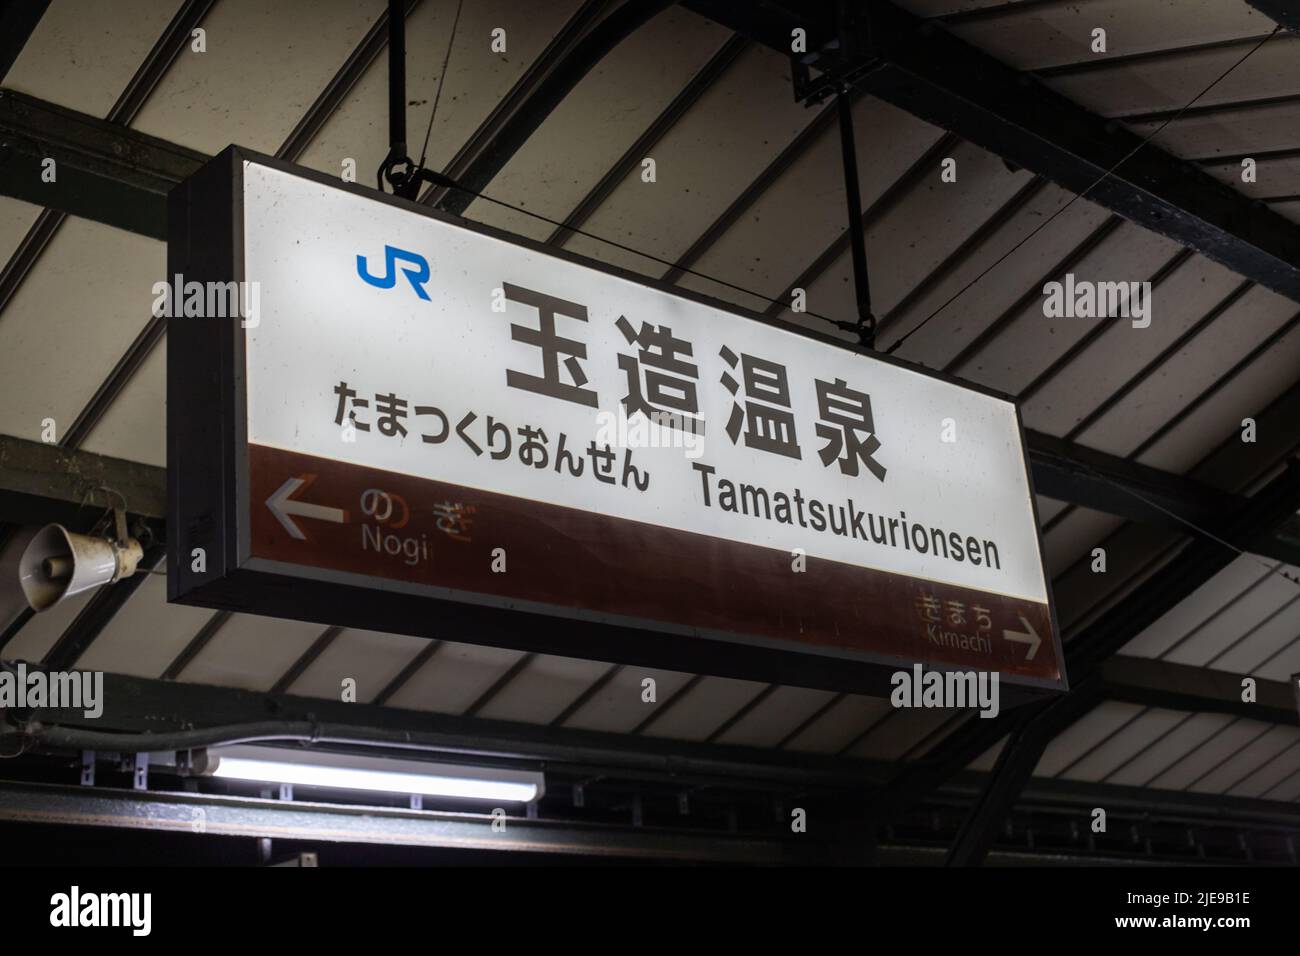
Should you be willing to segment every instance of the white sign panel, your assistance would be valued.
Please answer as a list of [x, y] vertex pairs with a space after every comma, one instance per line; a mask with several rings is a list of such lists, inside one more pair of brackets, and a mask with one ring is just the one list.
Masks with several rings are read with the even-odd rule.
[[[1015, 406], [1008, 402], [579, 265], [250, 163], [245, 169], [245, 278], [260, 285], [260, 317], [247, 332], [249, 442], [716, 537], [1046, 603], [1047, 597]], [[647, 400], [654, 382], [672, 379], [662, 393], [696, 400], [650, 407], [703, 423], [703, 432], [646, 426], [644, 413], [627, 417], [624, 402], [634, 388]], [[546, 466], [520, 460], [526, 427], [546, 433]], [[384, 433], [379, 406], [386, 395], [403, 403], [402, 432]], [[614, 448], [613, 483], [596, 479], [589, 446]], [[581, 477], [556, 459], [561, 434], [567, 452], [586, 463]], [[658, 330], [680, 343], [671, 363], [650, 364], [663, 354]], [[451, 430], [445, 441], [426, 442], [444, 431], [442, 417], [415, 414], [416, 407], [439, 408]], [[455, 428], [470, 412], [477, 417], [466, 429], [483, 455], [458, 436]], [[565, 300], [548, 317], [532, 298]], [[393, 280], [386, 289], [362, 280], [361, 271]], [[859, 396], [869, 398], [870, 430], [863, 428]], [[732, 511], [724, 506], [725, 481], [737, 487]], [[766, 492], [767, 508], [757, 492], [740, 497], [741, 484]], [[628, 461], [648, 487], [624, 474]], [[727, 427], [739, 407], [740, 435]], [[335, 392], [342, 384], [367, 406]], [[386, 261], [386, 247], [410, 257]], [[643, 343], [652, 347], [651, 359], [638, 361]], [[344, 428], [354, 413], [360, 433]], [[512, 370], [528, 385], [508, 384]], [[499, 427], [487, 441], [488, 417]]]

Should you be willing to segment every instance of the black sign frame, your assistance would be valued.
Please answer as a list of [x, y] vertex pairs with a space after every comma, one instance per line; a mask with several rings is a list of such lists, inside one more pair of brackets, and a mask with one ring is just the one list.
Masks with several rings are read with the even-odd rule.
[[[586, 659], [887, 697], [891, 675], [918, 662], [880, 654], [781, 644], [647, 621], [524, 605], [520, 602], [425, 587], [418, 595], [377, 577], [359, 581], [355, 575], [275, 562], [250, 555], [244, 335], [239, 319], [169, 318], [167, 344], [168, 600], [175, 603]], [[243, 163], [260, 165], [587, 267], [1011, 403], [1015, 410], [1035, 528], [1039, 523], [1020, 410], [1013, 397], [777, 319], [412, 202], [232, 145], [172, 191], [168, 201], [168, 277], [183, 275], [186, 282], [243, 282]], [[1054, 603], [1040, 537], [1039, 552], [1047, 592], [1052, 644], [1060, 667], [1060, 682], [1003, 672], [1000, 679], [1003, 705], [1069, 690]], [[928, 669], [965, 671], [971, 668], [921, 661]]]

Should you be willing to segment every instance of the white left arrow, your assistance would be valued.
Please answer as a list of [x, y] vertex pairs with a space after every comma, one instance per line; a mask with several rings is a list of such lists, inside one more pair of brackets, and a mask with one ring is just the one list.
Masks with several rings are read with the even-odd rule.
[[304, 478], [288, 478], [265, 502], [267, 506], [290, 535], [297, 540], [306, 540], [306, 536], [290, 516], [294, 515], [337, 523], [346, 523], [347, 517], [345, 510], [294, 500], [293, 496], [306, 484]]
[[1013, 631], [1004, 629], [1004, 638], [1010, 641], [1028, 644], [1029, 648], [1026, 657], [1026, 661], [1032, 661], [1042, 642], [1041, 638], [1024, 616], [1020, 614], [1019, 618], [1026, 630], [1025, 632]]

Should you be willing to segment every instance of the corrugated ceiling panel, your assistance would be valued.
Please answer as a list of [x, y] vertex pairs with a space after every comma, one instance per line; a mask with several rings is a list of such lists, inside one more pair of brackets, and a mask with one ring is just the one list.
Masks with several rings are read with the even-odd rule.
[[[1252, 674], [1275, 661], [1282, 662], [1288, 649], [1300, 646], [1300, 584], [1292, 583], [1292, 596], [1251, 630], [1231, 643], [1226, 642], [1207, 665], [1234, 673]], [[1284, 679], [1292, 673], [1288, 671], [1283, 674], [1276, 675], [1275, 679]]]
[[1058, 513], [1068, 506], [1067, 503], [1046, 497], [1042, 495], [1036, 495], [1037, 509], [1040, 527], [1051, 521]]
[[94, 594], [93, 590], [74, 596], [41, 613], [35, 614], [3, 649], [3, 658], [9, 660], [24, 660], [32, 663], [41, 661]]
[[211, 684], [262, 691], [268, 691], [320, 635], [324, 629], [323, 625], [245, 614], [235, 614], [215, 633], [178, 677], [182, 682]]
[[[643, 183], [639, 166], [588, 219], [585, 229], [595, 235], [611, 239], [675, 262], [732, 202], [816, 115], [792, 101], [786, 59], [761, 47], [746, 53], [667, 133], [652, 150], [656, 166], [656, 182]], [[569, 250], [655, 277], [665, 273], [665, 266], [576, 235], [565, 244]], [[744, 282], [740, 276], [721, 276], [731, 281]], [[749, 218], [741, 229], [751, 233]], [[699, 263], [696, 267], [707, 273], [712, 270]]]
[[950, 714], [949, 719], [939, 724], [929, 733], [915, 742], [903, 755], [903, 760], [916, 760], [928, 754], [946, 738], [971, 720], [988, 719], [980, 717], [978, 711], [963, 711], [954, 714]]
[[1049, 777], [1055, 776], [1094, 747], [1135, 719], [1143, 709], [1133, 704], [1109, 701], [1100, 704], [1069, 726], [1049, 744], [1034, 771], [1034, 775]]
[[287, 690], [289, 694], [338, 700], [342, 700], [344, 679], [355, 681], [356, 702], [369, 704], [429, 642], [423, 638], [347, 628], [336, 637]]
[[[949, 155], [957, 162], [957, 183], [942, 183], [939, 163], [885, 215], [868, 226], [866, 242], [873, 311], [883, 317], [934, 269], [940, 266], [961, 243], [1031, 179], [1026, 171], [1011, 172], [1001, 159], [968, 143], [958, 143]], [[822, 277], [808, 287], [808, 309], [849, 322], [857, 318], [850, 253], [847, 248]]]
[[7, 197], [0, 197], [0, 261], [7, 262], [23, 240], [41, 212], [41, 207]]
[[1258, 562], [1255, 567], [1265, 575], [1256, 586], [1241, 595], [1205, 621], [1202, 626], [1192, 629], [1173, 646], [1163, 651], [1161, 658], [1175, 663], [1204, 666], [1232, 643], [1259, 626], [1296, 596], [1297, 584], [1277, 574], [1267, 573], [1268, 566]]
[[[620, 668], [611, 679], [564, 723], [565, 727], [627, 733], [639, 725], [690, 680], [691, 674], [631, 666]], [[655, 680], [655, 702], [643, 701], [643, 682], [646, 678]]]
[[1241, 434], [1243, 420], [1265, 409], [1292, 385], [1300, 365], [1300, 326], [1296, 326], [1192, 412], [1188, 414], [1169, 432], [1138, 458], [1140, 462], [1175, 473], [1184, 473], [1221, 441]]
[[1229, 601], [1262, 582], [1268, 571], [1250, 557], [1241, 556], [1201, 586], [1169, 612], [1149, 626], [1121, 649], [1120, 654], [1153, 658], [1161, 655], [1193, 629], [1203, 625]]
[[523, 655], [521, 651], [447, 642], [388, 700], [390, 706], [460, 715], [468, 708], [506, 672]]
[[537, 655], [475, 715], [484, 718], [539, 723], [550, 723], [597, 679], [609, 669], [609, 663], [547, 655]]
[[1043, 544], [1050, 575], [1056, 576], [1085, 556], [1108, 535], [1124, 524], [1124, 519], [1083, 508], [1076, 508], [1051, 529], [1044, 539]]
[[1272, 728], [1257, 722], [1238, 719], [1232, 719], [1221, 729], [1207, 738], [1151, 781], [1149, 785], [1157, 788], [1184, 790]]
[[[1072, 345], [1090, 331], [1100, 319], [1050, 318], [1045, 315], [1046, 296], [1039, 294], [1001, 333], [959, 370], [962, 377], [1016, 395]], [[1104, 282], [1146, 281], [1173, 256], [1178, 247], [1171, 241], [1135, 226], [1126, 224], [1122, 226], [1097, 248], [1072, 265], [1068, 270], [1077, 281]], [[985, 281], [1006, 280], [1007, 275], [995, 273]], [[1040, 294], [1039, 276], [1032, 281]]]
[[[1192, 340], [1141, 382], [1101, 418], [1078, 437], [1081, 443], [1120, 455], [1127, 455], [1157, 427], [1169, 421], [1262, 339], [1292, 317], [1296, 311], [1296, 304], [1256, 285], [1200, 332]], [[1208, 452], [1226, 436], [1205, 436], [1204, 450]], [[1249, 335], [1242, 335], [1243, 327], [1250, 330]]]
[[[1202, 114], [1188, 113], [1166, 126], [1152, 141], [1161, 148], [1176, 155], [1197, 158], [1248, 154], [1253, 151], [1272, 151], [1296, 146], [1300, 119], [1300, 106], [1292, 102], [1226, 110], [1216, 110]], [[1132, 123], [1131, 128], [1139, 137], [1148, 137], [1165, 123], [1165, 118]]]
[[665, 710], [642, 732], [648, 736], [700, 741], [705, 740], [729, 718], [762, 691], [765, 685], [754, 682], [718, 677], [707, 677], [675, 699], [673, 705]]
[[[941, 368], [1029, 289], [1040, 289], [1039, 280], [1109, 217], [1108, 212], [1086, 201], [1075, 202], [1033, 238], [1002, 259], [1005, 254], [1064, 205], [1071, 197], [1052, 187], [1047, 187], [983, 244], [982, 248], [909, 308], [889, 331], [888, 338], [891, 342], [943, 307], [941, 311], [897, 351], [898, 355]], [[943, 305], [959, 293], [959, 297], [949, 305]]]
[[777, 688], [740, 720], [717, 738], [717, 743], [769, 747], [774, 747], [820, 707], [835, 696], [830, 691], [783, 686]]
[[1265, 793], [1265, 798], [1284, 801], [1293, 801], [1300, 800], [1300, 773], [1296, 773], [1289, 776]]
[[[775, 298], [847, 228], [838, 130], [831, 128], [701, 257], [695, 269]], [[854, 106], [854, 125], [864, 207], [886, 189], [942, 135], [940, 131], [878, 101], [864, 98]], [[679, 284], [760, 311], [770, 305], [766, 301], [731, 291], [688, 275]], [[727, 177], [727, 168], [715, 155], [713, 177]], [[724, 195], [737, 191], [730, 185]]]
[[1120, 727], [1109, 736], [1100, 740], [1088, 751], [1060, 770], [1058, 776], [1069, 779], [1099, 782], [1130, 762], [1139, 762], [1139, 754], [1154, 741], [1175, 728], [1184, 715], [1164, 710], [1147, 709], [1135, 716], [1131, 722]]
[[1267, 766], [1300, 738], [1300, 731], [1293, 727], [1275, 726], [1265, 732], [1188, 786], [1189, 791], [1216, 794], [1224, 793], [1243, 782], [1253, 774]]
[[946, 723], [962, 712], [936, 708], [915, 710], [894, 710], [892, 716], [882, 721], [848, 751], [848, 756], [885, 761], [899, 760], [938, 731]]
[[114, 400], [105, 414], [82, 443], [82, 448], [87, 451], [162, 467], [166, 466], [166, 341], [160, 341]]
[[887, 700], [850, 694], [842, 699], [787, 744], [788, 749], [827, 754], [838, 753], [865, 730], [893, 713], [893, 709]]
[[167, 584], [165, 574], [152, 574], [117, 613], [77, 663], [78, 667], [150, 678], [159, 678], [216, 611], [166, 602]]
[[1300, 734], [1291, 727], [1291, 740], [1288, 747], [1265, 762], [1230, 788], [1226, 793], [1232, 796], [1254, 798], [1263, 798], [1273, 789], [1282, 785], [1289, 779], [1300, 772]]
[[[1204, 171], [1251, 198], [1265, 199], [1281, 196], [1292, 196], [1300, 194], [1300, 163], [1294, 155], [1285, 155], [1278, 158], [1255, 157], [1255, 181], [1243, 183], [1242, 176], [1245, 168], [1242, 160], [1235, 158], [1224, 164], [1204, 165]], [[1275, 211], [1283, 212], [1282, 208], [1275, 207]]]
[[[1045, 81], [1049, 86], [1088, 109], [1105, 116], [1180, 109], [1245, 56], [1258, 39], [1254, 34], [1240, 42], [1216, 48], [1189, 51], [1052, 76]], [[1293, 93], [1300, 89], [1300, 43], [1295, 35], [1283, 32], [1269, 39], [1264, 45], [1195, 102], [1198, 107]], [[1261, 32], [1266, 33], [1273, 27], [1264, 27]]]
[[[1179, 0], [1175, 3], [1161, 0], [1087, 0], [1083, 2], [1027, 3], [1022, 11], [1010, 5], [997, 16], [983, 16], [947, 25], [949, 31], [1018, 69], [1028, 70], [1075, 62], [1090, 62], [1109, 56], [1119, 56], [1163, 50], [1167, 48], [1270, 33], [1275, 24], [1245, 4], [1231, 0]], [[1091, 52], [1093, 29], [1105, 28], [1107, 42], [1105, 54]]]
[[[1145, 366], [1241, 283], [1241, 277], [1203, 257], [1193, 256], [1152, 291], [1152, 322], [1148, 328], [1135, 328], [1129, 320], [1108, 321], [1096, 339], [1022, 406], [1027, 426], [1055, 435], [1063, 435], [1139, 373]], [[1095, 320], [1075, 320], [1093, 330], [1099, 326]]]
[[44, 13], [28, 41], [3, 80], [5, 86], [96, 117], [106, 116], [180, 6], [179, 0], [116, 0], [112, 3], [87, 3], [82, 0], [54, 0]]
[[384, 8], [383, 0], [320, 0], [307, 16], [297, 4], [268, 4], [260, 0], [220, 0], [205, 19], [206, 53], [186, 49], [144, 105], [133, 125], [138, 130], [212, 155], [232, 143], [274, 154]]
[[1125, 786], [1144, 786], [1167, 770], [1189, 753], [1194, 751], [1232, 721], [1231, 717], [1214, 714], [1187, 714], [1155, 709], [1150, 709], [1148, 715], [1174, 716], [1163, 735], [1152, 735], [1146, 742], [1145, 747], [1123, 763], [1117, 766], [1102, 780], [1106, 783]]
[[60, 440], [150, 316], [153, 283], [166, 271], [162, 243], [86, 220], [70, 218], [59, 229], [41, 259], [14, 295], [0, 320], [0, 355], [22, 356], [22, 361], [8, 362], [0, 382], [0, 433], [40, 441], [43, 419], [54, 418], [57, 436]]
[[[614, 165], [730, 36], [730, 32], [679, 7], [672, 7], [633, 34], [579, 83], [491, 182], [487, 194], [562, 222]], [[468, 217], [544, 241], [554, 228], [534, 218], [484, 201], [476, 201], [467, 212]], [[755, 75], [752, 62], [763, 54], [756, 46], [732, 63], [717, 85], [734, 87]], [[647, 155], [658, 162], [660, 150], [655, 144]], [[630, 178], [639, 181], [641, 156]], [[665, 166], [664, 175], [681, 176], [677, 169]], [[721, 88], [705, 95], [720, 98]], [[781, 110], [768, 121], [778, 123]], [[782, 124], [780, 134], [789, 132]]]
[[1293, 675], [1300, 673], [1300, 622], [1296, 621], [1296, 605], [1292, 604], [1287, 608], [1286, 618], [1291, 627], [1291, 637], [1281, 639], [1285, 642], [1280, 648], [1253, 666], [1252, 671], [1257, 677], [1270, 680], [1289, 681]]

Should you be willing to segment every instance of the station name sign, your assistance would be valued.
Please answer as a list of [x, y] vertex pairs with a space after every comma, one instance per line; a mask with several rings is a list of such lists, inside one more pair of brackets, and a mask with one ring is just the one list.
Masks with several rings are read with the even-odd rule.
[[[184, 602], [576, 656], [849, 690], [879, 689], [886, 671], [915, 664], [1001, 672], [1003, 681], [1037, 691], [1064, 687], [1017, 407], [1006, 399], [666, 286], [232, 147], [171, 194], [169, 264], [179, 299], [189, 284], [235, 283], [257, 314], [172, 319], [169, 328], [170, 595]], [[210, 556], [201, 570], [189, 559], [197, 547]]]

